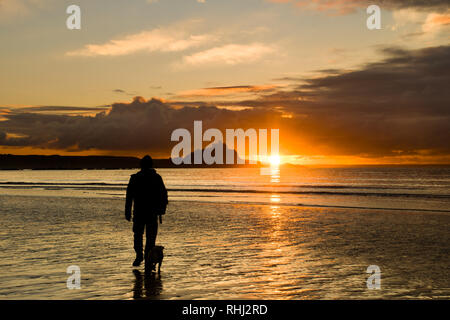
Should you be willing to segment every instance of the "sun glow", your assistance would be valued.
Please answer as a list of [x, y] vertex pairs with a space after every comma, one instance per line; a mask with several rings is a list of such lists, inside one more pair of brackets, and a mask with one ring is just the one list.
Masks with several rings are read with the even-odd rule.
[[280, 165], [281, 160], [279, 155], [273, 155], [269, 157], [269, 162], [271, 166], [276, 166]]
[[266, 165], [270, 165], [272, 167], [277, 167], [281, 164], [282, 160], [282, 158], [280, 155], [276, 154], [277, 155], [263, 156], [259, 155], [258, 158], [258, 160], [262, 163]]

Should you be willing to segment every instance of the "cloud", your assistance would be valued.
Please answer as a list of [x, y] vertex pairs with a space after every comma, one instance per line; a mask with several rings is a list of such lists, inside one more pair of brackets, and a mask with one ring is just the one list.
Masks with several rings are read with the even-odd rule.
[[393, 11], [393, 17], [395, 22], [391, 29], [396, 30], [407, 27], [412, 27], [415, 32], [411, 32], [405, 36], [432, 36], [436, 33], [440, 31], [444, 31], [444, 28], [450, 26], [450, 11], [439, 13], [420, 11], [416, 9], [407, 8], [409, 9], [401, 9]]
[[[449, 4], [447, 0], [411, 0], [407, 1], [401, 0], [381, 0], [379, 2], [381, 7], [385, 5], [389, 8], [400, 8], [398, 9], [406, 8], [410, 8], [430, 10], [434, 10], [447, 9], [449, 8]], [[366, 1], [367, 4], [370, 1]]]
[[450, 93], [447, 88], [450, 78], [450, 46], [441, 46], [412, 51], [396, 48], [385, 48], [383, 52], [387, 58], [379, 62], [368, 64], [360, 69], [352, 71], [343, 71], [300, 81], [294, 90], [287, 92], [280, 92], [252, 101], [248, 101], [245, 105], [262, 108], [278, 105], [283, 107], [285, 111], [293, 114], [292, 131], [298, 131], [300, 136], [316, 148], [325, 151], [335, 149], [344, 154], [365, 154], [373, 156], [392, 155], [396, 153], [417, 154], [422, 150], [442, 154], [450, 154], [448, 122], [450, 124]]
[[349, 14], [354, 12], [359, 9], [367, 8], [369, 5], [374, 4], [380, 6], [380, 8], [389, 10], [410, 8], [431, 11], [443, 10], [448, 10], [449, 5], [447, 0], [411, 0], [407, 1], [403, 0], [379, 0], [375, 3], [373, 1], [365, 0], [317, 0], [313, 1], [305, 0], [266, 0], [270, 2], [283, 4], [290, 3], [301, 8], [310, 10], [332, 12], [340, 14]]
[[175, 26], [163, 28], [158, 28], [151, 30], [125, 36], [121, 38], [113, 39], [105, 43], [99, 44], [89, 44], [80, 49], [67, 52], [66, 56], [85, 56], [89, 57], [102, 56], [122, 56], [144, 51], [147, 52], [175, 52], [182, 51], [208, 43], [215, 39], [213, 35], [207, 34], [192, 34], [188, 31], [189, 27], [189, 23], [186, 27]]
[[118, 94], [122, 94], [130, 96], [135, 96], [139, 95], [135, 92], [129, 92], [125, 90], [121, 89], [115, 89], [111, 91]]
[[450, 25], [450, 3], [446, 0], [411, 0], [407, 1], [401, 0], [380, 0], [376, 2], [365, 0], [317, 0], [313, 1], [303, 0], [266, 0], [273, 3], [291, 4], [303, 10], [307, 10], [323, 12], [342, 15], [351, 14], [361, 10], [365, 11], [368, 6], [374, 4], [378, 5], [383, 10], [388, 10], [392, 12], [394, 23], [388, 27], [395, 32], [401, 28], [406, 29], [408, 33], [402, 35], [405, 38], [420, 36], [426, 38], [420, 39], [429, 43], [431, 37], [435, 36], [437, 32], [444, 30]]
[[363, 155], [369, 157], [377, 157], [432, 154], [450, 156], [448, 123], [450, 123], [450, 93], [447, 88], [450, 78], [450, 46], [441, 46], [415, 50], [407, 50], [399, 48], [385, 48], [382, 52], [386, 58], [375, 63], [368, 64], [356, 70], [324, 70], [314, 78], [301, 78], [283, 77], [279, 79], [292, 82], [293, 90], [287, 90], [282, 88], [271, 94], [265, 94], [256, 99], [232, 102], [211, 101], [216, 106], [231, 105], [242, 106], [265, 110], [278, 110], [287, 117], [279, 122], [285, 145], [290, 145], [290, 151], [294, 154], [308, 154]]
[[[382, 49], [383, 59], [352, 70], [324, 70], [315, 77], [307, 78], [280, 78], [291, 82], [288, 90], [284, 87], [261, 90], [251, 85], [207, 88], [199, 89], [202, 94], [212, 93], [209, 101], [198, 102], [178, 100], [166, 101], [156, 99], [146, 100], [138, 96], [130, 103], [113, 103], [109, 112], [101, 112], [91, 116], [58, 115], [11, 109], [3, 111], [0, 123], [0, 146], [8, 146], [44, 148], [81, 151], [85, 150], [142, 151], [168, 156], [174, 143], [170, 142], [170, 133], [177, 128], [192, 128], [194, 120], [203, 120], [204, 129], [211, 128], [280, 128], [280, 147], [283, 154], [318, 156], [356, 156], [376, 159], [386, 157], [398, 158], [405, 157], [432, 159], [438, 157], [450, 159], [450, 132], [447, 127], [450, 122], [450, 92], [447, 87], [450, 82], [450, 45], [414, 50], [391, 47]], [[221, 93], [254, 89], [255, 97], [234, 101], [221, 101]], [[223, 109], [224, 106], [240, 106], [248, 109], [235, 110]]]
[[230, 44], [205, 50], [191, 55], [184, 56], [183, 60], [186, 65], [198, 65], [216, 63], [224, 63], [230, 65], [252, 62], [254, 62], [260, 59], [264, 56], [275, 51], [273, 47], [259, 43], [255, 43], [251, 44]]
[[11, 110], [8, 110], [8, 113], [12, 112], [29, 113], [27, 112], [36, 113], [48, 113], [53, 114], [57, 113], [66, 114], [88, 114], [97, 113], [108, 109], [110, 108], [106, 106], [92, 107], [88, 107], [66, 106], [30, 106], [28, 107], [16, 107]]
[[240, 86], [236, 86], [214, 87], [204, 88], [195, 90], [191, 90], [180, 92], [177, 96], [177, 98], [198, 97], [224, 96], [243, 93], [255, 93], [272, 92], [278, 87], [274, 85], [262, 85], [258, 86], [254, 85], [242, 85]]
[[448, 27], [450, 24], [450, 14], [444, 14], [432, 13], [427, 16], [427, 17], [425, 22], [422, 27], [423, 32], [433, 32], [438, 30], [446, 26]]
[[[253, 119], [259, 119], [259, 110], [237, 112], [211, 107], [193, 107], [175, 108], [157, 99], [147, 100], [137, 96], [131, 103], [114, 103], [108, 113], [103, 112], [93, 116], [48, 115], [33, 113], [13, 112], [5, 114], [6, 121], [1, 122], [0, 131], [4, 133], [0, 141], [0, 145], [7, 146], [31, 146], [41, 148], [72, 150], [80, 151], [93, 149], [100, 150], [146, 150], [154, 152], [167, 152], [171, 143], [170, 138], [171, 132], [178, 128], [191, 128], [194, 120], [203, 119], [205, 127], [226, 128], [227, 124], [232, 127], [247, 124], [255, 124]], [[22, 138], [8, 138], [6, 134], [20, 135]]]

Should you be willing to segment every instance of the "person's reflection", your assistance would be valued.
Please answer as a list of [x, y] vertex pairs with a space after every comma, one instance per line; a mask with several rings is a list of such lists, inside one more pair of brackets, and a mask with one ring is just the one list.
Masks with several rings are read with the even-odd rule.
[[143, 273], [135, 268], [133, 271], [135, 278], [133, 292], [133, 299], [157, 299], [160, 294], [161, 294], [162, 290], [162, 285], [161, 276], [155, 273], [151, 272]]

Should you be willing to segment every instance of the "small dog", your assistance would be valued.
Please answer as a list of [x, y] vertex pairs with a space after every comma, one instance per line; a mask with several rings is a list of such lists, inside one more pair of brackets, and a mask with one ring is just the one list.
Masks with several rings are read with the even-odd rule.
[[160, 274], [160, 272], [162, 261], [164, 256], [163, 251], [164, 247], [162, 246], [155, 246], [145, 254], [145, 271], [147, 272], [151, 272], [151, 271], [156, 269], [156, 264], [158, 264], [158, 274]]

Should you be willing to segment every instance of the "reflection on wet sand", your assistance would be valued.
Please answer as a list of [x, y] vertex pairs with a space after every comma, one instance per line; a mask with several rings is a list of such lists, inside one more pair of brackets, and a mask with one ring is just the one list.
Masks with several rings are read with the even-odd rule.
[[163, 288], [162, 285], [161, 276], [155, 273], [151, 272], [142, 272], [134, 268], [133, 272], [135, 277], [134, 281], [133, 294], [133, 299], [157, 299], [161, 293]]

